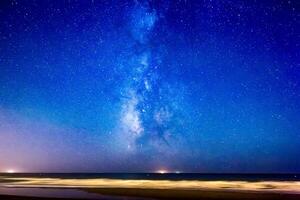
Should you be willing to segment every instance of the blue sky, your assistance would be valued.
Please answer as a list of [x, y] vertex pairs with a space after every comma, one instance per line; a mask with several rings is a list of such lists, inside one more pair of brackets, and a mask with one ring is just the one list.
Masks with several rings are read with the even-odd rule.
[[7, 0], [0, 3], [0, 52], [0, 170], [4, 171], [12, 168], [18, 171], [73, 172], [150, 172], [165, 169], [171, 171], [197, 172], [300, 172], [299, 147], [300, 143], [299, 32], [299, 4], [295, 1], [205, 1], [88, 1], [70, 0], [61, 1]]

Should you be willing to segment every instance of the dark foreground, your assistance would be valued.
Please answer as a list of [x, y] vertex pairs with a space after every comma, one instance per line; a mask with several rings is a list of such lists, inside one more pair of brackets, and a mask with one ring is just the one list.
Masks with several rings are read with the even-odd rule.
[[[187, 199], [194, 200], [192, 199], [205, 200], [255, 200], [300, 200], [300, 195], [296, 194], [263, 193], [251, 192], [245, 192], [211, 191], [202, 191], [184, 190], [144, 189], [125, 189], [121, 188], [119, 189], [115, 188], [111, 189], [100, 189], [83, 189], [88, 192], [95, 193], [103, 195], [103, 197], [97, 198], [94, 198], [100, 200], [122, 200], [141, 199], [145, 200], [150, 199], [175, 199], [182, 200]], [[78, 200], [82, 198], [56, 198], [36, 197], [24, 196], [4, 195], [0, 195], [0, 199], [11, 200], [48, 200], [52, 199], [59, 200], [69, 200], [74, 199]]]
[[93, 192], [100, 193], [106, 195], [114, 195], [131, 196], [148, 198], [161, 199], [186, 199], [215, 200], [248, 199], [269, 200], [274, 199], [274, 200], [287, 199], [300, 200], [300, 195], [294, 194], [257, 193], [255, 192], [244, 192], [212, 191], [208, 191], [200, 190], [202, 191], [190, 190], [180, 190], [158, 189], [122, 189], [124, 188], [118, 189], [102, 189], [96, 188], [98, 189], [88, 189], [89, 192]]

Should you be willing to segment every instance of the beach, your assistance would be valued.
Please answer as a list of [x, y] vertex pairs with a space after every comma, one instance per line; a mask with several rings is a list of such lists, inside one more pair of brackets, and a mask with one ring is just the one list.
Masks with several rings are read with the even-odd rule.
[[214, 199], [218, 200], [241, 199], [300, 199], [300, 182], [296, 180], [260, 180], [253, 181], [239, 180], [168, 180], [163, 178], [158, 180], [148, 179], [128, 179], [100, 177], [91, 178], [65, 177], [50, 177], [44, 176], [40, 177], [16, 176], [0, 176], [0, 199], [34, 199], [47, 199], [51, 198], [60, 199], [103, 199], [111, 200], [126, 199], [130, 200], [153, 199]]

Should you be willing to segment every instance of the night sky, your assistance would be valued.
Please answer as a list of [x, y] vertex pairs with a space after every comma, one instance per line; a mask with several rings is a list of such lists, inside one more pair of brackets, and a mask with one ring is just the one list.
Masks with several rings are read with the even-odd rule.
[[187, 172], [216, 172], [220, 173], [259, 172], [300, 172], [300, 2], [296, 0], [249, 0], [184, 0], [168, 1], [164, 0], [134, 1], [113, 0], [109, 1], [83, 0], [1, 0], [0, 7], [0, 171], [14, 170], [20, 172], [153, 172], [160, 170]]

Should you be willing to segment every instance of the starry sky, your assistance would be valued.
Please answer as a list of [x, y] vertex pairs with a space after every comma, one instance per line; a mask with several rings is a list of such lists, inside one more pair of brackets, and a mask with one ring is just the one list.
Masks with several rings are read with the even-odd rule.
[[0, 4], [0, 171], [14, 170], [21, 172], [154, 172], [159, 170], [187, 172], [250, 173], [300, 172], [300, 23], [299, 1], [295, 0], [235, 0], [110, 0], [2, 0]]

